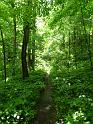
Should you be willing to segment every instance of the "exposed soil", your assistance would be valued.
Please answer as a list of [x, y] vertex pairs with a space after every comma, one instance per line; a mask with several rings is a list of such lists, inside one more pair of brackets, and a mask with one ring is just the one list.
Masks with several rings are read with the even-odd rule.
[[52, 88], [50, 84], [48, 84], [48, 79], [46, 83], [47, 83], [47, 85], [45, 89], [42, 93], [42, 95], [41, 95], [39, 104], [38, 109], [38, 115], [36, 119], [33, 124], [55, 124], [56, 117], [56, 113], [55, 108], [53, 104], [52, 95], [51, 97], [52, 89]]

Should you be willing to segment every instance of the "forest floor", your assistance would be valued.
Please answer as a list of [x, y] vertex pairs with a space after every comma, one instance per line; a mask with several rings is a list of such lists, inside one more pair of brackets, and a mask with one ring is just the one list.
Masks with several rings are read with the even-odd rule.
[[38, 107], [38, 114], [36, 119], [34, 123], [32, 124], [55, 124], [56, 118], [56, 113], [55, 108], [53, 102], [52, 95], [51, 97], [52, 92], [52, 88], [51, 83], [50, 85], [47, 81], [46, 83], [48, 83], [45, 88], [41, 95], [40, 100]]

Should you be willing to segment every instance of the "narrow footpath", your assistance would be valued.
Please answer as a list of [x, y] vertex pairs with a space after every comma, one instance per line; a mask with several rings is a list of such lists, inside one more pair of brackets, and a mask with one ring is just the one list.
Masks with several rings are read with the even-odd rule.
[[52, 87], [48, 82], [47, 80], [46, 84], [47, 83], [46, 87], [43, 92], [41, 96], [38, 108], [38, 114], [37, 118], [33, 124], [55, 124], [56, 118], [56, 113], [55, 108], [53, 104], [52, 96], [51, 95], [52, 91]]

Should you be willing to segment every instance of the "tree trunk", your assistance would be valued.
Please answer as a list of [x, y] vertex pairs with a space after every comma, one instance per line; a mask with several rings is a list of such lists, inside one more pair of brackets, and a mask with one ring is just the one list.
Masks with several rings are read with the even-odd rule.
[[29, 39], [29, 33], [30, 29], [29, 28], [29, 24], [27, 24], [25, 25], [23, 30], [24, 30], [23, 42], [22, 49], [22, 69], [23, 79], [24, 79], [29, 76], [28, 73], [27, 63], [26, 58], [26, 52], [27, 46]]
[[1, 29], [1, 36], [2, 40], [3, 50], [4, 62], [4, 74], [5, 84], [6, 82], [6, 60], [5, 49], [5, 45], [3, 37], [3, 33]]
[[31, 50], [32, 49], [28, 48], [28, 69], [30, 72], [32, 63], [32, 59], [31, 56], [32, 58], [31, 54]]

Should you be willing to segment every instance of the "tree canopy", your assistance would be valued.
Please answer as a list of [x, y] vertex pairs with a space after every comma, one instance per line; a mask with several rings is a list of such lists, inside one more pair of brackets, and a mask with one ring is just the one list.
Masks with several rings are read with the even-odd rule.
[[38, 107], [39, 100], [44, 92], [44, 88], [45, 89], [52, 87], [52, 93], [51, 93], [53, 105], [56, 112], [55, 117], [55, 124], [93, 124], [93, 89], [92, 91], [93, 83], [93, 75], [92, 77], [93, 69], [93, 0], [30, 0], [1, 0], [0, 3], [0, 66], [0, 123], [5, 124], [12, 124], [10, 123], [19, 124], [28, 124], [33, 123], [35, 119], [38, 114]]

